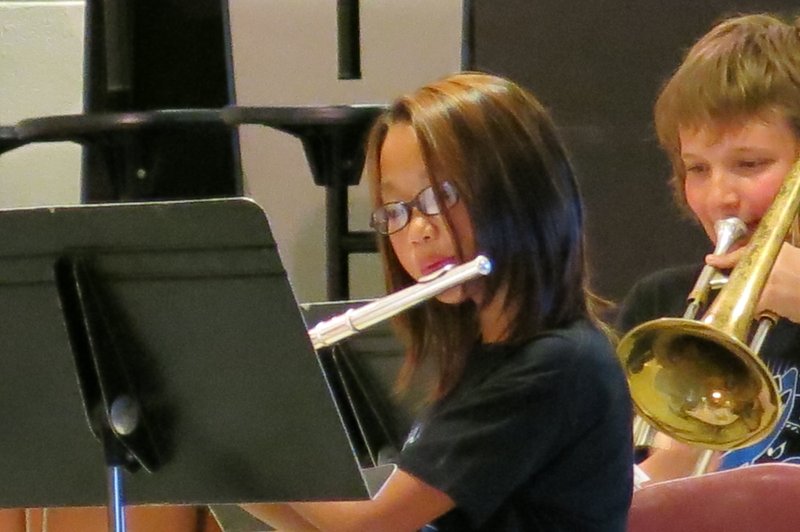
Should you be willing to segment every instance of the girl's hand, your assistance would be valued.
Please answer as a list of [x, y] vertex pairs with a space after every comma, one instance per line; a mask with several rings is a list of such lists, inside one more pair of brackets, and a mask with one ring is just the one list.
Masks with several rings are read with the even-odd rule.
[[[800, 249], [785, 242], [781, 248], [763, 291], [756, 311], [762, 311], [769, 310], [796, 323], [800, 323]], [[734, 267], [749, 248], [745, 247], [728, 254], [719, 256], [706, 255], [706, 263], [719, 269], [729, 269]]]

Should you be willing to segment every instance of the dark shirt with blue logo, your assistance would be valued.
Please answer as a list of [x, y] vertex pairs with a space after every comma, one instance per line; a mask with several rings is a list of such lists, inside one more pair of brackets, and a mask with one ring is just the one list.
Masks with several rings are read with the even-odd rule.
[[425, 530], [450, 531], [569, 531], [624, 532], [632, 489], [631, 403], [625, 378], [606, 336], [589, 323], [581, 321], [560, 330], [546, 331], [523, 346], [479, 346], [470, 354], [462, 381], [448, 396], [434, 404], [412, 429], [398, 460], [398, 467], [450, 496], [457, 506]]

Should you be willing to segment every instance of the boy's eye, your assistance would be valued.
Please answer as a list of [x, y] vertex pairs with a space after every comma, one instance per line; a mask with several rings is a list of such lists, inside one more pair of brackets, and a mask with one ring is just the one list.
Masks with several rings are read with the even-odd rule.
[[700, 164], [695, 164], [693, 165], [686, 165], [686, 171], [687, 173], [696, 174], [701, 173], [705, 171], [705, 166]]
[[767, 164], [768, 161], [763, 159], [753, 159], [751, 160], [743, 160], [739, 161], [738, 166], [742, 168], [749, 169], [753, 169], [762, 167]]

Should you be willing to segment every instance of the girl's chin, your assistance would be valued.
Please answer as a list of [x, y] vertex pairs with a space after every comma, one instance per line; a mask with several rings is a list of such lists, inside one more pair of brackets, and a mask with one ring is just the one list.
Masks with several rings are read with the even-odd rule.
[[468, 298], [466, 292], [462, 286], [456, 286], [445, 291], [437, 295], [436, 298], [441, 303], [454, 305], [465, 302]]

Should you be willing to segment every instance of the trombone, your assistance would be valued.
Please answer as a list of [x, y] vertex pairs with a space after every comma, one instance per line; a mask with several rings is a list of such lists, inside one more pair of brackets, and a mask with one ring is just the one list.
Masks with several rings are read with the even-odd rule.
[[[776, 427], [780, 412], [779, 390], [771, 373], [758, 355], [767, 333], [778, 317], [769, 312], [757, 314], [755, 308], [779, 253], [800, 207], [800, 161], [796, 161], [750, 241], [747, 250], [702, 318], [696, 320], [696, 315], [706, 302], [707, 295], [717, 273], [714, 268], [705, 267], [689, 297], [689, 304], [683, 318], [661, 318], [644, 323], [631, 330], [619, 342], [617, 352], [629, 382], [632, 398], [638, 414], [656, 429], [680, 441], [710, 450], [732, 450], [750, 445], [766, 437]], [[727, 228], [717, 240], [733, 239], [739, 230]], [[759, 325], [751, 338], [749, 333], [754, 318]]]
[[[687, 319], [695, 319], [698, 313], [706, 304], [710, 291], [721, 288], [728, 280], [712, 266], [705, 265], [702, 270], [687, 298], [688, 304], [683, 316]], [[722, 255], [728, 252], [733, 244], [746, 234], [747, 227], [739, 218], [732, 217], [720, 220], [715, 223], [716, 244], [712, 254], [717, 255]], [[636, 449], [652, 447], [657, 433], [653, 425], [649, 424], [643, 417], [636, 415], [633, 422], [633, 442]]]

